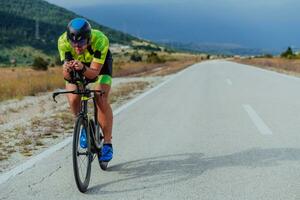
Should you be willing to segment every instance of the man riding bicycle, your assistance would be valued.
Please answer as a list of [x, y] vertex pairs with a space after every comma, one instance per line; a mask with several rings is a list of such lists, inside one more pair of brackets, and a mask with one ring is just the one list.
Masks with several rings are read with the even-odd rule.
[[[109, 49], [109, 40], [101, 31], [92, 29], [88, 21], [82, 18], [75, 18], [69, 22], [66, 32], [61, 35], [58, 40], [58, 48], [61, 60], [64, 62], [63, 67], [63, 75], [66, 82], [66, 90], [76, 90], [76, 85], [72, 83], [72, 75], [70, 72], [74, 70], [81, 73], [87, 80], [95, 83], [95, 90], [102, 90], [105, 92], [102, 96], [98, 94], [96, 97], [96, 102], [97, 106], [99, 123], [103, 131], [104, 137], [104, 143], [101, 151], [101, 156], [98, 160], [106, 162], [111, 160], [113, 155], [112, 140], [112, 130], [113, 116], [111, 107], [108, 101], [108, 99], [112, 81], [112, 62], [113, 62], [111, 53]], [[68, 94], [67, 97], [72, 113], [76, 116], [80, 110], [80, 96], [75, 94]], [[86, 130], [83, 128], [80, 136], [80, 146], [83, 148], [87, 148], [86, 135]]]

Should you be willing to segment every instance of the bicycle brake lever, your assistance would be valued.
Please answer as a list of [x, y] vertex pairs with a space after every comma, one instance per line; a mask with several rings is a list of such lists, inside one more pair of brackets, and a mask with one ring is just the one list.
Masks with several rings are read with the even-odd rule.
[[53, 92], [52, 97], [55, 103], [57, 103], [56, 99], [55, 99], [58, 94], [59, 93], [54, 93]]

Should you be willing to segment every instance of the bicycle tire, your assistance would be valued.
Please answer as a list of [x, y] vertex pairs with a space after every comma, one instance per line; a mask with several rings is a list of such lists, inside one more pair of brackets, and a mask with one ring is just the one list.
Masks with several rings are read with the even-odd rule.
[[[73, 157], [73, 168], [75, 180], [77, 186], [80, 192], [82, 192], [82, 193], [86, 192], [90, 181], [91, 169], [92, 156], [91, 149], [91, 145], [89, 133], [88, 124], [84, 118], [82, 117], [84, 116], [79, 116], [77, 119], [75, 126], [73, 138], [73, 147], [72, 151]], [[86, 152], [83, 152], [87, 158], [87, 162], [86, 171], [85, 170], [83, 178], [80, 175], [81, 169], [79, 169], [79, 165], [78, 165], [80, 161], [79, 155], [80, 149], [80, 135], [82, 127], [84, 127], [87, 131], [86, 135], [87, 145]]]
[[100, 150], [102, 146], [104, 136], [103, 138], [103, 135], [102, 130], [98, 123], [99, 122], [95, 123], [93, 119], [90, 119], [90, 125], [92, 128], [92, 133], [94, 134], [91, 134], [92, 136], [93, 143], [98, 151]]
[[108, 162], [104, 161], [99, 161], [99, 165], [102, 170], [105, 171], [107, 170], [108, 166]]
[[95, 124], [96, 133], [99, 139], [98, 140], [100, 141], [100, 145], [99, 143], [100, 147], [99, 150], [97, 154], [98, 158], [98, 162], [101, 169], [105, 171], [106, 169], [107, 171], [108, 163], [109, 162], [100, 161], [101, 154], [102, 150], [101, 149], [103, 145], [103, 140], [104, 138], [102, 129], [100, 125], [98, 123], [96, 126]]

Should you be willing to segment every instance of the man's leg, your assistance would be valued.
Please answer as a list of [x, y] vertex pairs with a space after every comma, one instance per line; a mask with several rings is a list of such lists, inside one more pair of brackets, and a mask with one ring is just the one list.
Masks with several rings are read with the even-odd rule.
[[[80, 96], [75, 94], [67, 94], [68, 101], [72, 112], [76, 118], [77, 115], [80, 111]], [[76, 89], [76, 85], [72, 84], [66, 83], [66, 90], [74, 90]]]
[[[80, 107], [81, 97], [79, 95], [73, 94], [67, 94], [67, 96], [71, 110], [74, 115], [76, 118], [80, 111]], [[83, 128], [81, 129], [80, 138], [80, 144], [81, 148], [87, 148], [86, 130]], [[78, 87], [76, 85], [67, 83], [66, 86], [66, 90], [74, 90]]]
[[97, 95], [97, 100], [98, 118], [99, 122], [103, 130], [104, 136], [104, 144], [111, 144], [112, 142], [112, 132], [113, 116], [112, 109], [108, 100], [109, 97], [110, 87], [111, 89], [110, 85], [106, 84], [97, 84], [95, 88], [97, 90], [103, 90], [105, 93], [103, 96]]

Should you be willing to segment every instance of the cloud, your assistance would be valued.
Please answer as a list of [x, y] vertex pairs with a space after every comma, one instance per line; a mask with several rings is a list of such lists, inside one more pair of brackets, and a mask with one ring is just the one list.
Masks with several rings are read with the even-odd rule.
[[203, 5], [212, 4], [219, 5], [238, 6], [236, 7], [242, 6], [240, 7], [249, 6], [262, 6], [266, 5], [271, 6], [279, 6], [289, 4], [298, 4], [300, 3], [296, 0], [263, 0], [265, 1], [257, 0], [251, 0], [253, 1], [245, 0], [184, 0], [186, 1], [178, 0], [163, 0], [165, 1], [158, 0], [114, 0], [110, 1], [106, 0], [90, 0], [86, 1], [80, 0], [47, 0], [48, 2], [53, 3], [59, 5], [72, 6], [70, 7], [84, 6], [99, 5], [104, 4], [102, 5], [124, 4], [162, 4], [179, 3], [186, 4]]
[[166, 0], [163, 2], [162, 2], [159, 0], [115, 0], [111, 1], [105, 0], [90, 0], [86, 1], [78, 0], [46, 0], [49, 2], [60, 6], [67, 7], [79, 7], [83, 6], [102, 5], [110, 5], [127, 4], [150, 4], [165, 3], [169, 2], [168, 3], [172, 2], [173, 3], [182, 2], [179, 0]]

